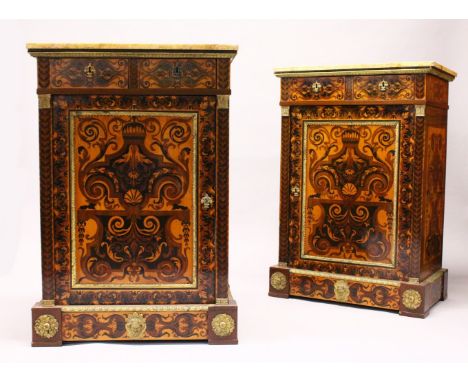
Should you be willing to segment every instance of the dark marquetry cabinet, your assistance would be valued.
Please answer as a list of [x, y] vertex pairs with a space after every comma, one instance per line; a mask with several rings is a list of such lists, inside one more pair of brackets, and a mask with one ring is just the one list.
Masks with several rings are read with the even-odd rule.
[[281, 78], [282, 142], [279, 263], [270, 268], [270, 295], [278, 297], [296, 296], [394, 310], [411, 317], [425, 317], [433, 305], [447, 296], [447, 270], [441, 268], [443, 227], [448, 98], [448, 82], [455, 78], [456, 73], [434, 62], [420, 62], [351, 67], [289, 68], [276, 70], [276, 75]]
[[169, 46], [145, 45], [30, 44], [27, 51], [37, 59], [38, 70], [42, 259], [43, 299], [32, 308], [33, 346], [52, 346], [74, 341], [141, 340], [206, 340], [210, 343], [237, 343], [237, 305], [230, 295], [228, 281], [228, 133], [230, 82], [230, 64], [238, 49], [234, 46], [206, 45]]

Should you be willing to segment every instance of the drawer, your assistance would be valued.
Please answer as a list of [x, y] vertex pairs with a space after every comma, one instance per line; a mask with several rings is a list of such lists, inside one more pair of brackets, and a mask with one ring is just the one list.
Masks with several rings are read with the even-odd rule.
[[156, 89], [177, 88], [210, 89], [216, 88], [216, 59], [155, 59], [140, 59], [138, 62], [138, 85], [141, 88]]
[[425, 95], [425, 75], [403, 74], [405, 75], [393, 75], [345, 76], [282, 78], [281, 87], [281, 101], [286, 102], [317, 101], [338, 101], [347, 100], [364, 101], [407, 100], [424, 99]]
[[422, 75], [402, 74], [404, 75], [388, 75], [378, 76], [374, 75], [370, 76], [356, 76], [352, 77], [352, 96], [354, 100], [411, 100], [424, 98], [424, 76]]
[[298, 101], [321, 100], [343, 100], [345, 97], [345, 77], [331, 76], [329, 77], [294, 78], [283, 78], [281, 84], [281, 97], [282, 101]]
[[128, 88], [128, 59], [104, 59], [82, 58], [59, 58], [50, 60], [50, 88], [102, 88], [117, 89]]

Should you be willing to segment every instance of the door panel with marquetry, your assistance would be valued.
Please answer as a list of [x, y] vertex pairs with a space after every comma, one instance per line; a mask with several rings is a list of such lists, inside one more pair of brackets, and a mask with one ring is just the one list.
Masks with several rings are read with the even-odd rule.
[[302, 209], [303, 229], [301, 233], [301, 258], [356, 264], [390, 267], [395, 266], [395, 239], [396, 223], [394, 219], [397, 201], [397, 180], [395, 175], [398, 168], [399, 122], [391, 121], [342, 121], [304, 121], [303, 142], [303, 176]]
[[[207, 162], [215, 143], [214, 114], [215, 97], [166, 97], [144, 96], [133, 97], [103, 96], [57, 96], [53, 99], [56, 139], [63, 151], [69, 149], [69, 163], [57, 162], [54, 183], [68, 196], [65, 210], [58, 207], [57, 229], [64, 229], [60, 217], [67, 211], [70, 224], [70, 241], [64, 233], [63, 249], [69, 248], [65, 257], [57, 251], [57, 262], [63, 266], [63, 272], [56, 274], [57, 299], [70, 304], [93, 303], [141, 303], [142, 299], [163, 303], [197, 303], [214, 301], [214, 279], [203, 272], [214, 266], [214, 258], [201, 258], [199, 248], [213, 245], [214, 222], [210, 204], [197, 205], [204, 195], [210, 201], [215, 188], [214, 167]], [[112, 111], [106, 108], [113, 103]]]
[[412, 159], [403, 153], [401, 157], [400, 140], [402, 134], [414, 134], [414, 125], [411, 117], [415, 107], [408, 106], [342, 106], [333, 108], [304, 106], [293, 108], [291, 158], [293, 179], [297, 179], [293, 192], [290, 215], [293, 221], [297, 223], [298, 234], [290, 244], [290, 257], [292, 264], [309, 269], [320, 270], [339, 269], [342, 273], [377, 275], [395, 279], [402, 277], [410, 269], [404, 251], [398, 252], [398, 228], [403, 234], [405, 226], [404, 222], [398, 225], [398, 208], [405, 208], [404, 204], [399, 207], [398, 198], [405, 190], [399, 188], [399, 174], [411, 165]]

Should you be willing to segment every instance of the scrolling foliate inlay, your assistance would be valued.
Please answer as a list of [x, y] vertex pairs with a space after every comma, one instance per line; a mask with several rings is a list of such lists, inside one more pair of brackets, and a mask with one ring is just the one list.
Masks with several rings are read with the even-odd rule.
[[344, 302], [373, 307], [395, 310], [399, 310], [399, 286], [385, 285], [374, 284], [370, 282], [363, 282], [335, 280], [325, 277], [316, 276], [312, 277], [304, 275], [295, 274], [291, 274], [290, 282], [291, 286], [291, 295], [317, 299]]
[[325, 120], [320, 122], [308, 121], [304, 122], [303, 165], [303, 211], [302, 252], [304, 258], [318, 259], [388, 266], [394, 266], [394, 241], [396, 225], [393, 220], [397, 197], [395, 183], [398, 151], [399, 123], [394, 121], [355, 121]]
[[[198, 204], [202, 194], [216, 192], [215, 172], [216, 138], [216, 96], [53, 96], [53, 129], [52, 133], [53, 179], [53, 202], [52, 207], [54, 236], [55, 298], [57, 304], [67, 305], [114, 304], [201, 304], [215, 302], [215, 282], [211, 274], [215, 267], [215, 216], [211, 210], [203, 210]], [[72, 282], [79, 283], [80, 287], [71, 288]]]
[[140, 112], [126, 111], [122, 112], [72, 111], [70, 116], [72, 136], [70, 143], [72, 158], [72, 287], [106, 287], [110, 288], [135, 286], [142, 287], [168, 286], [174, 284], [195, 286], [196, 245], [194, 230], [196, 233], [196, 179], [195, 174], [197, 151], [197, 113]]
[[207, 312], [175, 312], [147, 313], [113, 312], [107, 313], [93, 312], [91, 313], [67, 313], [63, 315], [62, 322], [62, 335], [64, 340], [69, 341], [96, 340], [150, 340], [155, 339], [166, 340], [182, 339], [180, 340], [197, 339], [207, 339]]
[[[409, 259], [413, 239], [414, 225], [411, 218], [413, 205], [414, 152], [416, 131], [414, 106], [400, 105], [350, 106], [291, 106], [290, 167], [289, 182], [300, 186], [300, 197], [290, 199], [289, 218], [289, 266], [317, 271], [389, 279], [403, 279], [410, 271]], [[322, 131], [323, 138], [312, 133]], [[329, 256], [326, 248], [330, 248], [334, 256]], [[314, 259], [306, 258], [313, 252]], [[304, 151], [304, 138], [308, 143]], [[315, 128], [304, 129], [309, 124]], [[397, 177], [402, 180], [399, 185], [396, 181]], [[304, 136], [304, 131], [309, 132], [309, 136]]]

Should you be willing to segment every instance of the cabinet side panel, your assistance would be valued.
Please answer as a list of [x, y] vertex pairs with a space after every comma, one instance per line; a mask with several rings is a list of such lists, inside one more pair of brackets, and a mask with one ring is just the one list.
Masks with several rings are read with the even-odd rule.
[[420, 270], [421, 242], [422, 242], [422, 195], [423, 169], [424, 143], [425, 131], [424, 116], [415, 116], [414, 160], [412, 185], [413, 199], [411, 217], [411, 226], [412, 236], [410, 262], [410, 272], [409, 277], [418, 277]]
[[229, 204], [229, 109], [218, 109], [217, 116], [217, 166], [216, 179], [217, 189], [216, 208], [217, 212], [216, 227], [216, 245], [217, 267], [217, 288], [216, 297], [222, 299], [228, 298], [228, 236], [229, 216], [228, 212]]
[[426, 138], [424, 143], [425, 147], [423, 196], [424, 194], [423, 227], [423, 236], [421, 248], [421, 262], [420, 279], [423, 280], [442, 267], [442, 260], [443, 227], [444, 213], [445, 185], [446, 161], [447, 123], [447, 113], [446, 109], [431, 107], [427, 107], [426, 112]]
[[40, 203], [41, 225], [41, 240], [42, 262], [42, 284], [43, 290], [42, 297], [45, 301], [54, 299], [53, 261], [53, 241], [52, 218], [52, 189], [51, 184], [52, 180], [51, 161], [51, 108], [41, 108], [39, 111], [39, 133], [40, 155]]
[[288, 223], [289, 221], [289, 186], [290, 182], [289, 177], [290, 138], [290, 121], [289, 116], [283, 116], [282, 119], [281, 154], [281, 168], [280, 191], [280, 209], [279, 248], [279, 262], [284, 263], [288, 263], [289, 231]]
[[448, 108], [448, 82], [438, 77], [431, 75], [426, 75], [426, 87], [427, 85], [426, 94], [427, 104], [433, 104], [439, 106], [443, 108]]

